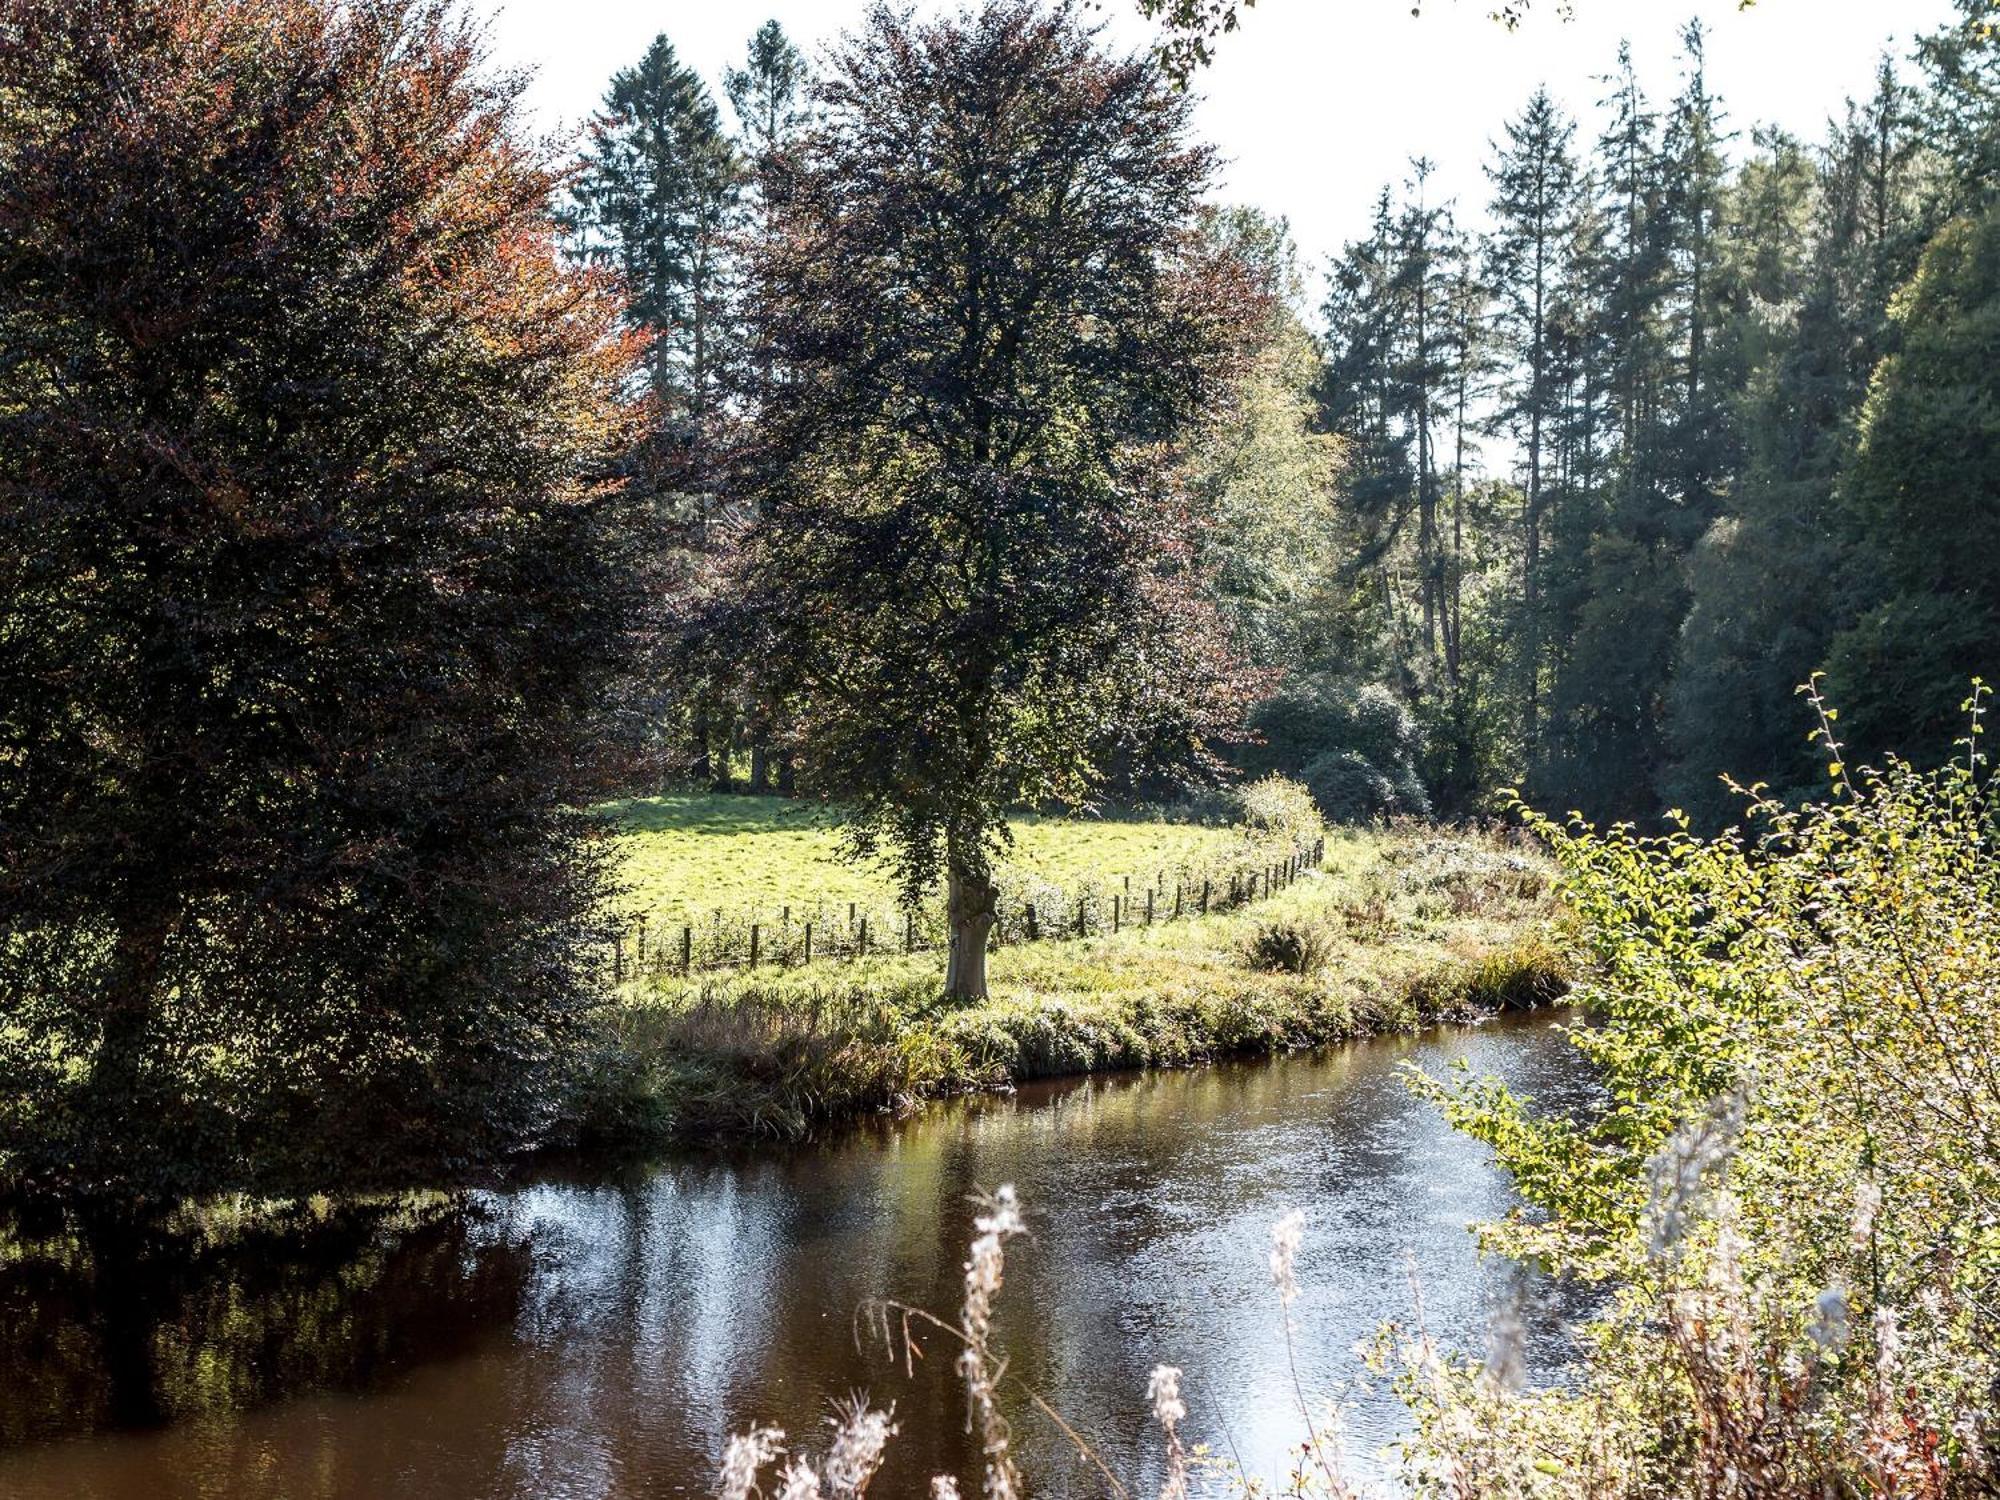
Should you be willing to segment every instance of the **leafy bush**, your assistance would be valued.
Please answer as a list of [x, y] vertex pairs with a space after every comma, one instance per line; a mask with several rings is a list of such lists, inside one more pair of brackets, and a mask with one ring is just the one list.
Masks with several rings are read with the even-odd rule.
[[1337, 824], [1365, 823], [1400, 815], [1425, 816], [1432, 810], [1428, 794], [1413, 770], [1406, 769], [1397, 776], [1388, 775], [1356, 751], [1340, 750], [1316, 758], [1306, 766], [1302, 778], [1328, 821]]
[[1251, 967], [1268, 972], [1307, 975], [1321, 971], [1332, 958], [1336, 944], [1333, 933], [1321, 921], [1279, 921], [1260, 924], [1243, 941], [1242, 952]]
[[1296, 680], [1254, 712], [1251, 724], [1262, 740], [1244, 756], [1251, 767], [1305, 780], [1328, 818], [1335, 822], [1362, 822], [1397, 814], [1426, 815], [1432, 806], [1417, 766], [1423, 750], [1423, 735], [1413, 714], [1390, 689], [1380, 684], [1350, 685], [1321, 674]]
[[1315, 844], [1324, 834], [1325, 822], [1310, 790], [1297, 782], [1273, 773], [1239, 790], [1239, 820], [1250, 832], [1288, 841], [1296, 849], [1305, 849]]
[[1572, 1035], [1600, 1069], [1609, 1104], [1592, 1119], [1537, 1115], [1499, 1083], [1423, 1084], [1510, 1169], [1532, 1212], [1483, 1231], [1491, 1247], [1616, 1290], [1590, 1341], [1595, 1354], [1580, 1389], [1517, 1395], [1409, 1340], [1393, 1359], [1424, 1424], [1410, 1457], [1433, 1489], [1496, 1495], [1973, 1495], [1994, 1491], [2000, 1316], [2000, 868], [1992, 856], [2000, 808], [1984, 770], [1978, 689], [1959, 761], [1926, 774], [1892, 758], [1883, 770], [1850, 770], [1824, 710], [1830, 797], [1798, 808], [1755, 801], [1760, 837], [1693, 838], [1683, 825], [1661, 838], [1530, 820], [1559, 858], [1595, 1024]]

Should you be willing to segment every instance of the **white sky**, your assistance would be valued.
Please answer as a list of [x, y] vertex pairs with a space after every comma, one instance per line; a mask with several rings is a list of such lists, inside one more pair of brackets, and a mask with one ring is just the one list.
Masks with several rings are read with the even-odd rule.
[[[1317, 264], [1366, 228], [1374, 196], [1384, 182], [1402, 183], [1415, 154], [1435, 159], [1434, 195], [1458, 199], [1465, 221], [1476, 222], [1487, 191], [1480, 169], [1487, 141], [1540, 82], [1586, 122], [1579, 139], [1594, 135], [1595, 106], [1621, 37], [1629, 37], [1648, 93], [1662, 103], [1677, 89], [1678, 28], [1693, 14], [1710, 24], [1709, 76], [1746, 144], [1751, 123], [1773, 122], [1815, 141], [1846, 95], [1866, 96], [1884, 47], [1906, 56], [1912, 36], [1933, 30], [1953, 14], [1949, 0], [1763, 0], [1745, 13], [1731, 0], [1574, 0], [1574, 20], [1560, 21], [1555, 0], [1539, 0], [1522, 28], [1511, 34], [1485, 17], [1492, 0], [1427, 0], [1421, 17], [1410, 16], [1410, 0], [1261, 0], [1238, 32], [1221, 40], [1216, 64], [1198, 77], [1197, 127], [1227, 158], [1221, 196], [1287, 217], [1308, 260]], [[530, 101], [544, 128], [568, 129], [593, 111], [612, 72], [636, 59], [661, 31], [720, 94], [721, 69], [741, 61], [750, 33], [774, 16], [807, 52], [856, 23], [867, 0], [505, 0], [492, 23], [496, 61], [537, 70]], [[1130, 0], [1103, 0], [1114, 38], [1137, 48], [1151, 36]], [[946, 8], [935, 0], [920, 0], [921, 12]], [[1317, 272], [1306, 291], [1318, 302]]]

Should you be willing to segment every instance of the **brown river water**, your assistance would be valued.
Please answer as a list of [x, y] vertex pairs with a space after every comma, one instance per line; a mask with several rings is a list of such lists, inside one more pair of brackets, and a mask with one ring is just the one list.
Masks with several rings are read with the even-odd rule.
[[[1313, 1403], [1339, 1398], [1354, 1472], [1381, 1479], [1403, 1410], [1386, 1390], [1362, 1388], [1354, 1347], [1387, 1318], [1411, 1320], [1420, 1288], [1425, 1326], [1445, 1346], [1482, 1353], [1497, 1309], [1514, 1312], [1530, 1381], [1561, 1379], [1578, 1299], [1478, 1261], [1465, 1225], [1510, 1206], [1506, 1179], [1403, 1086], [1400, 1064], [1494, 1072], [1553, 1107], [1578, 1108], [1592, 1092], [1586, 1067], [1546, 1017], [1507, 1017], [1477, 1027], [1378, 1040], [1267, 1062], [1049, 1084], [868, 1126], [798, 1151], [672, 1159], [615, 1180], [546, 1180], [478, 1199], [472, 1213], [370, 1240], [329, 1261], [189, 1267], [169, 1288], [99, 1287], [87, 1299], [21, 1268], [0, 1269], [0, 1496], [7, 1500], [431, 1500], [598, 1500], [708, 1494], [726, 1434], [763, 1420], [822, 1452], [830, 1403], [854, 1391], [891, 1403], [902, 1429], [872, 1492], [880, 1500], [922, 1496], [929, 1474], [949, 1469], [973, 1495], [978, 1477], [949, 1345], [932, 1335], [912, 1378], [856, 1315], [871, 1299], [894, 1298], [949, 1314], [956, 1308], [972, 1196], [1004, 1182], [1016, 1185], [1032, 1234], [1010, 1244], [998, 1324], [1011, 1372], [1048, 1397], [1135, 1495], [1156, 1490], [1160, 1463], [1143, 1396], [1152, 1365], [1182, 1366], [1190, 1435], [1267, 1479], [1287, 1471], [1304, 1428], [1267, 1260], [1270, 1224], [1296, 1205], [1307, 1215], [1293, 1322], [1298, 1384]], [[1016, 1447], [1032, 1496], [1098, 1495], [1107, 1488], [1041, 1416], [1010, 1396]]]

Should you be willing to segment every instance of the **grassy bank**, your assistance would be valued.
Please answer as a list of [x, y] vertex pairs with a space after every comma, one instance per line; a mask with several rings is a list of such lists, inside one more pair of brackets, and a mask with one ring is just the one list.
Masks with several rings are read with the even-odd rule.
[[1084, 940], [1001, 948], [991, 958], [992, 998], [974, 1007], [944, 1001], [936, 956], [888, 957], [785, 974], [651, 980], [628, 988], [608, 1020], [608, 1039], [588, 1085], [584, 1134], [600, 1143], [640, 1144], [679, 1138], [797, 1137], [823, 1122], [1040, 1077], [1122, 1068], [1170, 1066], [1316, 1045], [1554, 997], [1565, 984], [1561, 962], [1545, 936], [1555, 910], [1540, 860], [1482, 838], [1422, 834], [1350, 833], [1329, 840], [1325, 865], [1274, 898], [1244, 910]]

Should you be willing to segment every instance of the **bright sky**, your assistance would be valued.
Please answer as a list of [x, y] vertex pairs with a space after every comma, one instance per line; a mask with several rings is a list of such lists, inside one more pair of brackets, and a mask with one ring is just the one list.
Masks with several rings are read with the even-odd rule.
[[[1237, 33], [1222, 39], [1216, 64], [1198, 77], [1197, 127], [1228, 159], [1221, 196], [1288, 217], [1303, 251], [1316, 263], [1365, 230], [1380, 185], [1405, 180], [1411, 156], [1428, 154], [1437, 164], [1433, 192], [1457, 199], [1473, 223], [1488, 191], [1480, 170], [1486, 143], [1540, 82], [1585, 122], [1587, 136], [1621, 37], [1629, 37], [1648, 92], [1662, 103], [1677, 89], [1678, 29], [1693, 14], [1710, 24], [1709, 76], [1738, 130], [1769, 121], [1813, 140], [1847, 95], [1866, 96], [1884, 47], [1904, 57], [1913, 36], [1935, 29], [1953, 14], [1949, 0], [1765, 0], [1740, 13], [1734, 0], [1574, 0], [1574, 20], [1560, 21], [1555, 0], [1539, 0], [1523, 27], [1511, 34], [1486, 18], [1490, 0], [1429, 0], [1413, 19], [1409, 0], [1261, 0]], [[808, 52], [859, 21], [867, 0], [504, 0], [491, 33], [498, 61], [538, 70], [530, 101], [547, 129], [570, 127], [593, 111], [612, 71], [637, 59], [653, 36], [663, 31], [719, 93], [722, 67], [740, 63], [750, 34], [771, 16]], [[1137, 48], [1150, 37], [1131, 0], [1103, 0], [1115, 39]], [[921, 0], [924, 13], [944, 8], [937, 0]]]

